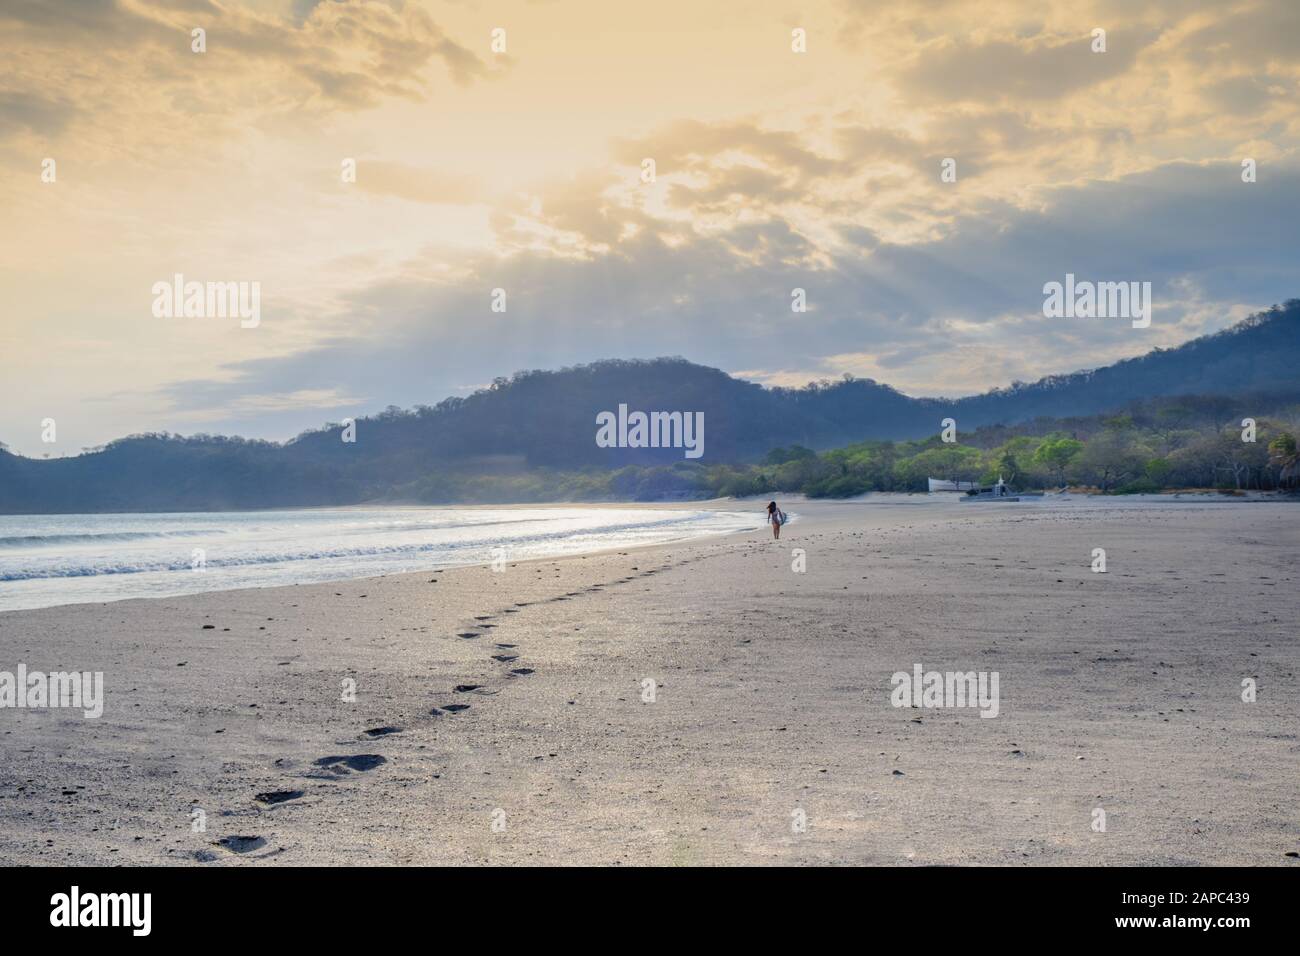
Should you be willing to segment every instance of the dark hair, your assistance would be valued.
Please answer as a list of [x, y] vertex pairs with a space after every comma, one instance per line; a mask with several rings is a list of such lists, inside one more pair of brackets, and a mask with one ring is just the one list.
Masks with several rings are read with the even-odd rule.
[[776, 510], [777, 506], [775, 501], [771, 501], [767, 507], [768, 512], [770, 513]]

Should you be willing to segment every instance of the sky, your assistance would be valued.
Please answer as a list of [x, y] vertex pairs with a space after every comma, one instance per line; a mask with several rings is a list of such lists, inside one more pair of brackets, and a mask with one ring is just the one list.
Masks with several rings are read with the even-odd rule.
[[[1300, 293], [1296, 254], [1300, 246], [1300, 5], [1291, 0], [1190, 0], [702, 2], [417, 2], [411, 0], [3, 0], [0, 24], [0, 440], [20, 454], [61, 456], [135, 432], [220, 433], [281, 440], [330, 421], [467, 394], [512, 371], [673, 354], [772, 386], [853, 375], [919, 395], [953, 396], [1104, 364], [1215, 331]], [[1043, 285], [1070, 274], [1093, 281], [1150, 281], [1154, 308], [1148, 329], [1122, 319], [1046, 318]], [[155, 283], [188, 281], [258, 283], [260, 318], [156, 315]], [[807, 311], [793, 310], [792, 290], [802, 289]], [[1254, 160], [1255, 182], [1243, 182], [1244, 159]]]

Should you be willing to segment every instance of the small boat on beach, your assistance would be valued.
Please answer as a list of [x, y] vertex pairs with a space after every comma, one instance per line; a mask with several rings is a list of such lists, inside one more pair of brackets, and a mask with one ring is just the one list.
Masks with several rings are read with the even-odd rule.
[[1044, 492], [1028, 492], [1012, 493], [1000, 475], [997, 483], [989, 489], [976, 488], [967, 492], [960, 500], [965, 501], [982, 501], [1017, 502], [1027, 498], [1044, 498]]

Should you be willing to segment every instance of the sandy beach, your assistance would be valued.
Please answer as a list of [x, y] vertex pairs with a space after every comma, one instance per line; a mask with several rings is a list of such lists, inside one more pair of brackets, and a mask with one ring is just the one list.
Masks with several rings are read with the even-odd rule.
[[[1296, 556], [1300, 551], [1300, 507], [1280, 502], [1099, 500], [983, 505], [915, 498], [889, 502], [789, 502], [798, 517], [774, 544], [768, 531], [595, 555], [308, 585], [0, 613], [0, 669], [103, 671], [106, 702], [98, 720], [67, 710], [0, 709], [0, 862], [8, 864], [884, 864], [1215, 864], [1300, 866], [1300, 752]], [[992, 720], [973, 709], [892, 707], [891, 674], [924, 669], [998, 672], [1001, 706]], [[1106, 549], [1107, 573], [1091, 571], [1093, 548]], [[1258, 700], [1242, 701], [1245, 678], [1257, 681]], [[805, 551], [806, 572], [792, 570], [794, 548]]]

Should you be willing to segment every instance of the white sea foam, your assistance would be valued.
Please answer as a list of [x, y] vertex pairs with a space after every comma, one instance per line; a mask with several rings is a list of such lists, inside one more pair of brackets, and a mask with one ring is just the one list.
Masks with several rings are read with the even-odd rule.
[[175, 595], [212, 590], [318, 582], [488, 562], [502, 552], [511, 560], [563, 555], [763, 527], [760, 512], [565, 507], [541, 509], [362, 509], [144, 515], [0, 516], [0, 610]]

